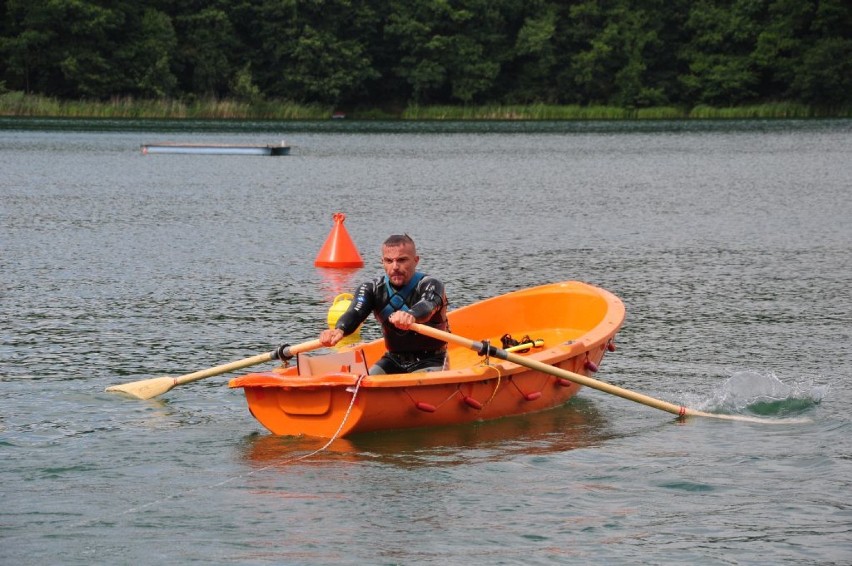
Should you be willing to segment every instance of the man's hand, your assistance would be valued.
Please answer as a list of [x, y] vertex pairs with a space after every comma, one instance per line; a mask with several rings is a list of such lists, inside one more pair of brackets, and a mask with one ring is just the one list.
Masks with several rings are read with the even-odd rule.
[[403, 311], [395, 311], [387, 320], [398, 328], [402, 330], [408, 330], [413, 323], [416, 322], [415, 317], [411, 314], [407, 312]]
[[329, 347], [333, 346], [339, 342], [344, 336], [344, 334], [342, 330], [336, 328], [332, 329], [327, 329], [322, 332], [319, 337], [319, 341], [325, 346]]

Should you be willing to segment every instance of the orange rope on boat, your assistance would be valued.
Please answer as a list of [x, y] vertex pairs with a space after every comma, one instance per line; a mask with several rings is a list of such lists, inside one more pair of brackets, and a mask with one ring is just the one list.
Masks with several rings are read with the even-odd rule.
[[497, 372], [497, 378], [494, 389], [492, 393], [490, 398], [483, 404], [483, 408], [489, 405], [493, 400], [496, 396], [497, 392], [499, 389], [501, 383], [502, 375], [499, 369], [495, 366], [482, 362], [482, 364], [493, 369]]

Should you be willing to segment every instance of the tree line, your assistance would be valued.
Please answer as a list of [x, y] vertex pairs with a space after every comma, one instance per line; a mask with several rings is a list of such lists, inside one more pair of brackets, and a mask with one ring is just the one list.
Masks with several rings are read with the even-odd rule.
[[107, 100], [116, 97], [192, 99], [283, 100], [339, 106], [372, 106], [506, 104], [599, 104], [630, 108], [707, 105], [724, 106], [786, 101], [826, 107], [852, 104], [852, 3], [847, 0], [210, 0], [0, 0], [0, 89], [71, 99]]

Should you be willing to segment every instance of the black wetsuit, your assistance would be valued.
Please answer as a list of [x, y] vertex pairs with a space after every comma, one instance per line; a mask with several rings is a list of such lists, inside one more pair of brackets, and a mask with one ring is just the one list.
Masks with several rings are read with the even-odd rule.
[[415, 318], [416, 322], [428, 325], [444, 331], [449, 331], [447, 316], [447, 301], [444, 286], [439, 279], [418, 273], [419, 280], [404, 299], [404, 306], [390, 307], [392, 295], [405, 291], [388, 284], [385, 276], [361, 284], [356, 291], [354, 299], [345, 313], [341, 315], [335, 327], [343, 331], [345, 336], [351, 334], [372, 312], [381, 325], [387, 352], [371, 369], [369, 373], [407, 373], [415, 371], [442, 369], [446, 364], [446, 343], [410, 330], [402, 331], [387, 320], [395, 310], [408, 310]]

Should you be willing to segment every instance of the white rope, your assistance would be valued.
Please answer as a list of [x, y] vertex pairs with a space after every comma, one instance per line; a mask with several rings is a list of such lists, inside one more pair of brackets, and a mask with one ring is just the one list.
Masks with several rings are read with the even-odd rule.
[[[357, 379], [349, 406], [337, 430], [328, 441], [325, 445], [319, 448], [314, 451], [296, 458], [268, 466], [269, 467], [276, 465], [287, 464], [305, 459], [315, 455], [325, 450], [337, 439], [349, 417], [357, 396], [362, 381], [366, 374], [362, 374]], [[256, 471], [262, 471], [267, 468], [261, 468], [262, 469]]]

